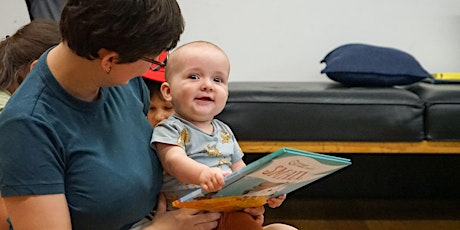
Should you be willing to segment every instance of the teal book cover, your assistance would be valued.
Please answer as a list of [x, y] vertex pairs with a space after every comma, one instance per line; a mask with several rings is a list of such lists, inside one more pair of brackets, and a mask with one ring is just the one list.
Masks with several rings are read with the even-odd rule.
[[351, 160], [344, 158], [288, 148], [282, 148], [277, 151], [267, 155], [249, 164], [245, 167], [229, 175], [225, 179], [225, 184], [221, 191], [209, 193], [201, 189], [194, 191], [187, 195], [182, 197], [172, 204], [176, 207], [184, 207], [220, 211], [236, 210], [264, 204], [268, 198], [275, 197], [292, 192], [334, 172], [351, 165]]

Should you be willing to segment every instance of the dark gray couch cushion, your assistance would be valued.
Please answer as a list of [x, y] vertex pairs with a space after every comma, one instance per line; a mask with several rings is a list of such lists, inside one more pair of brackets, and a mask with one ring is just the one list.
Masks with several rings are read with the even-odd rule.
[[224, 110], [217, 118], [227, 123], [233, 130], [238, 140], [267, 141], [420, 141], [424, 139], [423, 124], [423, 103], [415, 93], [399, 88], [346, 87], [338, 83], [330, 82], [233, 82], [229, 86], [229, 97], [228, 102]]
[[426, 105], [425, 120], [425, 127], [426, 139], [428, 140], [449, 141], [460, 140], [460, 84], [433, 84], [420, 82], [412, 85], [406, 86], [407, 89], [419, 95], [420, 98], [425, 101]]

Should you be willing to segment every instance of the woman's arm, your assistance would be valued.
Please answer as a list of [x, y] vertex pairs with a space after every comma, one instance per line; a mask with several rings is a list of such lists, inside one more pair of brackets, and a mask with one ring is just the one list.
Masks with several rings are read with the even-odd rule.
[[260, 207], [249, 208], [245, 208], [243, 211], [253, 216], [256, 222], [260, 224], [261, 226], [264, 222], [264, 216], [265, 208], [262, 206], [258, 206]]
[[0, 230], [7, 230], [9, 229], [9, 225], [7, 221], [5, 220], [9, 217], [8, 216], [5, 205], [4, 206], [4, 201], [2, 197], [0, 197]]
[[15, 230], [30, 229], [64, 230], [72, 230], [69, 211], [66, 199], [64, 194], [53, 194], [51, 195], [43, 195], [21, 196], [4, 197], [5, 206]]

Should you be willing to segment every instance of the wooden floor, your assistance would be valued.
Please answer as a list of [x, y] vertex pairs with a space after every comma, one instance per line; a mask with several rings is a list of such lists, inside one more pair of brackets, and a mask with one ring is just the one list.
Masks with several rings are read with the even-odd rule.
[[365, 200], [327, 200], [287, 199], [281, 207], [274, 209], [267, 208], [265, 217], [266, 223], [271, 223], [280, 222], [292, 225], [302, 230], [336, 230], [350, 229], [365, 230], [410, 230], [414, 229], [421, 230], [460, 230], [460, 200], [377, 200], [373, 199]]

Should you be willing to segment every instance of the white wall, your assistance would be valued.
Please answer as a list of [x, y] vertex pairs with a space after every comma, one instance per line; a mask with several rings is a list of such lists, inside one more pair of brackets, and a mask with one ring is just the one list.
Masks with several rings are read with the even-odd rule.
[[413, 55], [428, 72], [460, 72], [460, 0], [322, 0], [318, 1], [306, 0], [225, 0], [178, 0], [186, 21], [186, 28], [180, 44], [195, 40], [208, 40], [222, 47], [230, 57], [232, 66], [231, 81], [330, 81], [325, 75], [319, 73], [325, 66], [319, 62], [329, 51], [343, 44], [356, 42], [396, 48]]
[[20, 28], [31, 21], [28, 12], [26, 2], [23, 0], [0, 0], [0, 40], [4, 39], [6, 35], [10, 35], [16, 32]]
[[[223, 48], [229, 56], [232, 64], [231, 81], [329, 81], [326, 76], [319, 73], [325, 67], [318, 62], [330, 51], [343, 44], [356, 42], [396, 48], [412, 54], [428, 72], [460, 72], [460, 0], [315, 0], [178, 0], [186, 21], [186, 28], [180, 44], [195, 40], [207, 40], [215, 43]], [[0, 0], [0, 31], [1, 39], [30, 21], [24, 0]]]

